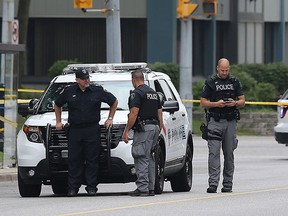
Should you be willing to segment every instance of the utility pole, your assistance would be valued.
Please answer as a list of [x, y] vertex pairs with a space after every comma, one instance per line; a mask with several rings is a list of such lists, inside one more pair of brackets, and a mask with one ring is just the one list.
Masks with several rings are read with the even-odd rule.
[[[1, 42], [4, 44], [11, 44], [12, 39], [11, 37], [12, 33], [11, 24], [14, 19], [14, 0], [3, 0], [3, 5], [2, 3], [3, 8], [2, 13], [2, 35]], [[5, 82], [4, 77], [5, 65], [4, 56], [6, 55], [2, 54], [1, 61], [1, 70], [0, 75], [1, 73], [0, 79], [0, 83], [4, 83]]]
[[[16, 128], [6, 123], [4, 123], [3, 143], [3, 167], [6, 168], [14, 166], [16, 162]], [[1, 64], [0, 81], [1, 87], [7, 87], [3, 93], [3, 97], [7, 89], [8, 94], [12, 95], [14, 92], [15, 82], [14, 84], [12, 79], [14, 72], [14, 54], [1, 54]], [[12, 44], [12, 23], [14, 19], [14, 0], [3, 0], [2, 23], [2, 38], [1, 40], [3, 44]], [[4, 100], [3, 106], [1, 103], [1, 108], [4, 107], [1, 111], [1, 116], [13, 122], [17, 122], [17, 100], [6, 99], [8, 100]]]
[[107, 57], [107, 63], [121, 63], [122, 61], [121, 39], [120, 20], [120, 7], [119, 0], [106, 0], [107, 15], [106, 18], [106, 37]]
[[207, 44], [206, 43], [205, 50], [205, 60], [206, 58], [208, 64], [206, 64], [204, 68], [204, 72], [207, 77], [212, 74], [215, 70], [216, 62], [216, 16], [218, 12], [218, 0], [202, 0], [202, 4], [203, 14], [207, 16], [207, 18], [210, 18], [210, 22], [208, 24], [206, 29], [205, 30], [205, 40]]
[[92, 9], [92, 0], [74, 0], [74, 8], [81, 8], [83, 12], [99, 12], [106, 13], [106, 51], [107, 63], [121, 63], [122, 61], [121, 39], [120, 20], [120, 5], [119, 0], [105, 0], [105, 4], [106, 8], [104, 9]]
[[[191, 14], [195, 11], [199, 4], [191, 4], [189, 0], [178, 0], [178, 5], [177, 10], [178, 14], [178, 18], [180, 18], [181, 26], [181, 30], [180, 53], [180, 86], [180, 95], [182, 99], [193, 99], [192, 88], [192, 53], [193, 49], [192, 44], [193, 46], [192, 39], [192, 25]], [[193, 103], [189, 102], [184, 102], [188, 115], [190, 123], [192, 130], [193, 115], [192, 111]]]

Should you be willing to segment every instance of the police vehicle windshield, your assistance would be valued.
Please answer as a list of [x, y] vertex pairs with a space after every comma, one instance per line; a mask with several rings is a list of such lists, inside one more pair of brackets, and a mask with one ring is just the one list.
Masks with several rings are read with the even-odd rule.
[[[131, 81], [105, 81], [101, 82], [98, 82], [93, 84], [100, 85], [106, 90], [112, 93], [118, 100], [118, 109], [125, 110], [129, 109], [127, 103], [128, 105], [128, 98], [130, 94], [130, 91], [133, 90], [133, 85], [132, 87]], [[45, 92], [40, 99], [41, 103], [38, 108], [38, 113], [53, 112], [54, 112], [54, 102], [57, 97], [64, 87], [68, 85], [75, 84], [73, 83], [53, 83]], [[109, 107], [106, 103], [102, 103], [101, 108], [102, 109], [109, 109]], [[67, 104], [66, 104], [62, 107], [63, 111], [68, 110], [67, 108]]]

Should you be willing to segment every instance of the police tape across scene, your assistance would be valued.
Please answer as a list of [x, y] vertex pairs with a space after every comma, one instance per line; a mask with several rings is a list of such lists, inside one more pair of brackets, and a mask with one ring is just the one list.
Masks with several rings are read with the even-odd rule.
[[[254, 105], [267, 105], [284, 106], [288, 106], [288, 103], [278, 102], [260, 102], [250, 101], [246, 101], [245, 104]], [[25, 92], [36, 93], [40, 93], [44, 92], [44, 90], [28, 89], [18, 89], [18, 92]], [[196, 103], [200, 103], [200, 100], [184, 99], [181, 100], [184, 102], [189, 102]], [[18, 99], [18, 103], [27, 103], [31, 100], [29, 99]], [[3, 104], [3, 100], [0, 100], [0, 104]], [[5, 88], [0, 88], [0, 91], [3, 91], [4, 89]]]

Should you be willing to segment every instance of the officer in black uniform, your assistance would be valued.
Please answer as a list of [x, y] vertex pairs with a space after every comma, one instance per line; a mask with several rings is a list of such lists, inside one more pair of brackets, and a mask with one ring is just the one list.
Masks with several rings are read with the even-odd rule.
[[208, 179], [209, 186], [207, 190], [208, 193], [216, 193], [220, 177], [220, 150], [222, 146], [224, 156], [223, 185], [222, 192], [232, 192], [234, 167], [234, 151], [237, 147], [238, 141], [236, 137], [236, 129], [237, 119], [241, 119], [237, 108], [245, 105], [245, 98], [240, 81], [236, 78], [229, 75], [230, 64], [228, 60], [223, 58], [218, 61], [217, 71], [216, 75], [206, 80], [200, 100], [200, 105], [209, 111], [206, 114], [208, 125], [208, 139], [209, 157], [208, 161], [209, 171], [209, 181]]
[[151, 196], [155, 195], [154, 191], [155, 179], [155, 161], [153, 155], [153, 150], [157, 143], [160, 131], [162, 127], [162, 104], [158, 94], [148, 86], [144, 84], [144, 76], [141, 70], [136, 70], [132, 72], [132, 83], [135, 89], [130, 95], [128, 104], [130, 111], [127, 124], [123, 134], [123, 141], [128, 143], [128, 131], [133, 128], [134, 134], [131, 152], [134, 160], [137, 178], [136, 183], [137, 189], [129, 194], [132, 196]]
[[86, 190], [88, 195], [92, 196], [96, 195], [97, 190], [97, 183], [98, 165], [100, 146], [100, 128], [99, 124], [100, 118], [101, 102], [105, 102], [110, 106], [108, 118], [105, 122], [105, 127], [111, 127], [113, 118], [118, 104], [116, 97], [102, 88], [103, 87], [90, 84], [90, 74], [84, 69], [80, 69], [75, 72], [77, 83], [66, 87], [59, 95], [55, 102], [56, 130], [62, 130], [63, 126], [61, 119], [62, 106], [67, 103], [68, 107], [68, 121], [70, 125], [68, 136], [68, 192], [67, 196], [76, 196], [83, 181], [83, 174], [85, 177], [87, 185]]

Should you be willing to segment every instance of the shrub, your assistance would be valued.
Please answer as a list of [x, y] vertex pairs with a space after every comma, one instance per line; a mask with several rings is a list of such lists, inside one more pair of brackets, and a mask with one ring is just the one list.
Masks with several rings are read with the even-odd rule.
[[246, 100], [253, 101], [257, 100], [257, 96], [255, 95], [255, 91], [254, 91], [256, 84], [257, 86], [257, 81], [250, 75], [246, 72], [241, 70], [235, 69], [231, 69], [230, 74], [238, 78], [240, 81], [242, 85], [243, 91], [245, 95]]
[[156, 71], [162, 72], [168, 75], [173, 83], [176, 89], [179, 90], [179, 66], [178, 64], [170, 63], [166, 63], [156, 62], [153, 64], [149, 64], [148, 66], [151, 70]]
[[59, 60], [54, 63], [53, 64], [49, 69], [48, 71], [48, 75], [50, 78], [54, 78], [56, 76], [60, 75], [65, 67], [69, 64], [81, 63], [79, 62], [75, 59], [76, 60]]

